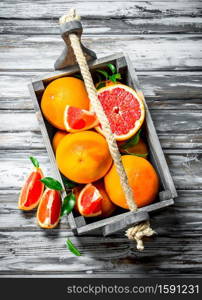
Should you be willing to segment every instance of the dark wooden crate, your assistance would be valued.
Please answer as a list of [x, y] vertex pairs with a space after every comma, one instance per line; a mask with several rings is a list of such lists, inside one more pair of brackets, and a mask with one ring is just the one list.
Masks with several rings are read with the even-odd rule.
[[[128, 56], [122, 53], [118, 54], [97, 59], [89, 63], [89, 65], [93, 78], [95, 75], [95, 69], [101, 69], [106, 67], [106, 64], [111, 63], [115, 65], [117, 69], [121, 74], [126, 84], [134, 88], [138, 94], [143, 100], [145, 104], [146, 118], [145, 117], [144, 131], [149, 148], [149, 156], [150, 160], [157, 172], [158, 172], [161, 184], [160, 190], [156, 201], [152, 204], [139, 209], [137, 212], [122, 212], [114, 216], [97, 221], [88, 222], [83, 216], [76, 216], [74, 212], [70, 213], [68, 217], [69, 224], [74, 233], [80, 235], [84, 235], [92, 232], [94, 233], [100, 231], [105, 236], [124, 230], [131, 225], [136, 224], [142, 221], [149, 219], [149, 213], [155, 212], [172, 205], [177, 194], [175, 187], [156, 132], [150, 113], [142, 92], [140, 88], [136, 74], [131, 62]], [[34, 105], [37, 117], [44, 140], [48, 152], [55, 178], [61, 182], [62, 182], [62, 177], [57, 166], [54, 153], [52, 148], [51, 141], [56, 129], [45, 120], [41, 111], [40, 104], [42, 95], [46, 86], [52, 81], [60, 77], [71, 76], [79, 73], [79, 69], [78, 66], [73, 66], [47, 75], [43, 78], [33, 81], [29, 85], [29, 89]]]

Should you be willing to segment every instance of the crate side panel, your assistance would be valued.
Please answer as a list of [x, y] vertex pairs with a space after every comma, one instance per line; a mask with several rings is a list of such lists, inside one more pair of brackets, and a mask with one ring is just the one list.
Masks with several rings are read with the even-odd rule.
[[[36, 117], [38, 121], [42, 134], [45, 144], [49, 157], [53, 171], [55, 175], [55, 178], [61, 182], [62, 182], [62, 178], [61, 177], [58, 169], [56, 164], [55, 157], [53, 151], [48, 134], [46, 126], [44, 122], [40, 107], [32, 84], [29, 84], [28, 86], [35, 109], [36, 113]], [[68, 216], [68, 220], [71, 228], [75, 228], [76, 226], [72, 213], [71, 212]]]
[[166, 190], [170, 190], [173, 198], [177, 196], [176, 187], [175, 189], [174, 183], [169, 170], [167, 163], [156, 132], [148, 107], [143, 94], [140, 88], [137, 76], [132, 66], [132, 63], [127, 55], [126, 54], [126, 59], [128, 67], [128, 77], [129, 83], [133, 86], [137, 93], [145, 103], [146, 119], [147, 139], [152, 157], [152, 159], [154, 162], [159, 174], [160, 174], [160, 178], [164, 187]]

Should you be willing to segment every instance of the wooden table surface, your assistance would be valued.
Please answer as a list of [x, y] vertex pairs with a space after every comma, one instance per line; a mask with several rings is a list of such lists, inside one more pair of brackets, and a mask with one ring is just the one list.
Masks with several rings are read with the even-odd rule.
[[[35, 276], [98, 277], [173, 277], [201, 277], [202, 273], [202, 96], [202, 3], [198, 1], [130, 1], [99, 1], [35, 0], [0, 0], [0, 178], [0, 276], [18, 276], [31, 275]], [[82, 17], [84, 28], [83, 42], [97, 53], [98, 57], [122, 51], [128, 52], [138, 73], [163, 149], [179, 195], [174, 206], [152, 216], [151, 225], [158, 232], [158, 236], [147, 241], [145, 252], [137, 252], [134, 244], [121, 235], [107, 238], [93, 236], [74, 238], [68, 228], [67, 219], [63, 220], [59, 228], [48, 232], [36, 226], [35, 213], [22, 213], [17, 208], [19, 190], [31, 167], [28, 157], [32, 155], [37, 157], [47, 172], [50, 168], [48, 158], [27, 88], [28, 81], [35, 76], [43, 74], [53, 70], [53, 65], [63, 46], [62, 40], [59, 34], [58, 18], [73, 6]], [[69, 236], [82, 252], [82, 257], [75, 257], [65, 248], [65, 240]]]

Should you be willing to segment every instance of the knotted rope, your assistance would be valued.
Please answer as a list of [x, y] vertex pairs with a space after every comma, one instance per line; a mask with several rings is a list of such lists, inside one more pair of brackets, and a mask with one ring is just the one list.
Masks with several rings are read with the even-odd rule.
[[[123, 189], [128, 206], [131, 211], [136, 211], [137, 207], [135, 202], [133, 193], [131, 187], [129, 186], [128, 179], [126, 173], [122, 164], [121, 156], [119, 150], [108, 120], [103, 109], [102, 105], [99, 100], [97, 94], [87, 62], [82, 50], [79, 38], [76, 34], [72, 33], [69, 36], [71, 43], [72, 48], [79, 66], [92, 107], [96, 114], [101, 124], [103, 132], [107, 141], [109, 149], [118, 173], [120, 180], [121, 185]], [[155, 232], [150, 228], [149, 222], [144, 222], [141, 224], [131, 228], [126, 231], [126, 235], [129, 239], [136, 240], [137, 244], [137, 250], [143, 250], [144, 248], [142, 239], [144, 235], [149, 236]], [[68, 14], [61, 17], [59, 21], [61, 25], [62, 24], [71, 21], [80, 19], [76, 13], [75, 9], [71, 9]]]

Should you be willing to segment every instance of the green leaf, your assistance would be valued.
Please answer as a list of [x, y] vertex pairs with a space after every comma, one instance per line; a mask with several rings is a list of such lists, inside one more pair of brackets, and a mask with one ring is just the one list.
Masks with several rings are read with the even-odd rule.
[[39, 168], [39, 163], [37, 159], [33, 157], [29, 157], [31, 161], [36, 168]]
[[69, 239], [67, 239], [66, 244], [67, 247], [73, 254], [77, 256], [81, 256], [81, 253], [79, 251], [73, 244]]
[[77, 79], [83, 80], [83, 78], [81, 74], [77, 74], [73, 76], [77, 78], [79, 78]]
[[135, 153], [131, 153], [128, 151], [125, 152], [129, 155], [131, 155], [145, 158], [148, 156], [148, 153], [142, 154]]
[[115, 82], [118, 80], [116, 79], [121, 79], [121, 74], [119, 73], [115, 74], [114, 74], [110, 76], [109, 75], [109, 80], [113, 81], [111, 82]]
[[122, 145], [121, 146], [122, 149], [126, 149], [136, 145], [137, 144], [138, 144], [140, 138], [141, 128], [136, 135], [131, 138], [125, 143]]
[[108, 73], [106, 71], [102, 70], [98, 70], [100, 69], [96, 70], [98, 72], [103, 75], [106, 79], [106, 81], [109, 77]]
[[112, 64], [107, 64], [107, 67], [111, 70], [112, 74], [115, 74], [116, 72], [116, 67]]
[[61, 208], [61, 213], [60, 217], [64, 217], [62, 216], [69, 214], [73, 209], [76, 203], [76, 198], [72, 191], [71, 193], [66, 196], [63, 200], [62, 209]]
[[120, 73], [116, 73], [115, 75], [114, 73], [115, 78], [117, 79], [121, 79], [121, 74]]
[[104, 82], [100, 82], [96, 88], [97, 90], [103, 87], [105, 87], [105, 83]]
[[62, 191], [63, 189], [63, 188], [60, 182], [50, 177], [43, 177], [45, 178], [41, 179], [41, 183], [42, 181], [45, 185], [47, 187], [54, 190]]
[[109, 75], [109, 80], [110, 80], [115, 83], [116, 81], [116, 79], [115, 74], [110, 76]]
[[71, 189], [79, 185], [77, 184], [79, 183], [76, 183], [64, 177], [62, 177], [64, 185], [66, 189]]

